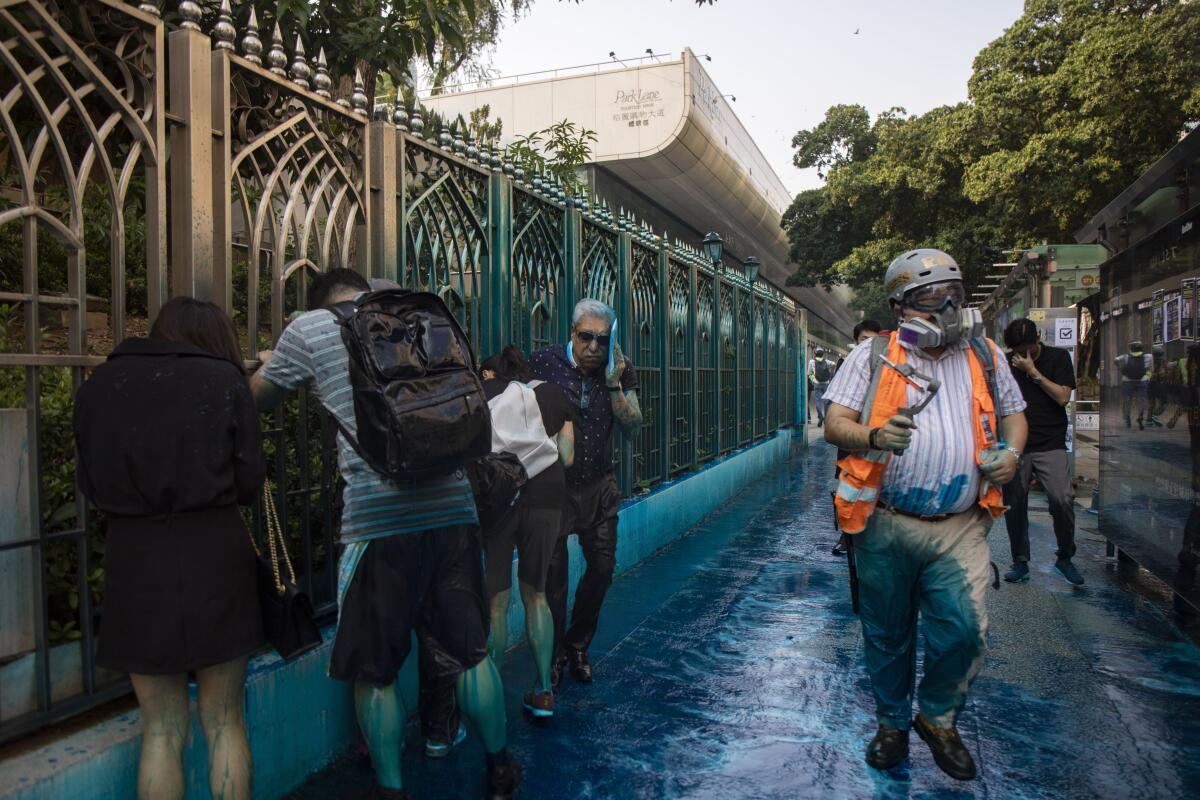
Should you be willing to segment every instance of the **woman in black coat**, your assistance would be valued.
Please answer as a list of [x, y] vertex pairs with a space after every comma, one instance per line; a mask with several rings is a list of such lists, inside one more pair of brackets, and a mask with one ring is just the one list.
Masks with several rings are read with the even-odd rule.
[[259, 422], [247, 383], [232, 321], [217, 305], [179, 296], [163, 306], [147, 338], [125, 339], [81, 387], [76, 398], [74, 425], [81, 490], [108, 518], [105, 587], [96, 663], [108, 669], [128, 672], [142, 710], [143, 736], [138, 785], [141, 798], [183, 798], [182, 752], [189, 725], [187, 672], [196, 672], [201, 722], [209, 748], [211, 789], [213, 797], [250, 797], [251, 760], [242, 714], [247, 657], [264, 642], [256, 585], [256, 556], [238, 507], [253, 502], [265, 475]]

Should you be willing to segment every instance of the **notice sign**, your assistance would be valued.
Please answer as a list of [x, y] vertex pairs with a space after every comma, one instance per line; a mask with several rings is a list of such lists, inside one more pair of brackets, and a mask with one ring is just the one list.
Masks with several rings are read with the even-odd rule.
[[1081, 431], [1099, 431], [1099, 413], [1077, 413], [1075, 416], [1075, 427]]
[[1072, 318], [1061, 318], [1054, 320], [1055, 342], [1055, 346], [1063, 348], [1073, 348], [1076, 346], [1077, 320]]

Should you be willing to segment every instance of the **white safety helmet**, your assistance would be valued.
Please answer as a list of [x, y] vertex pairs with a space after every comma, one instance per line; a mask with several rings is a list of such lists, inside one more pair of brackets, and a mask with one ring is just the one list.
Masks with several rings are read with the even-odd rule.
[[962, 274], [953, 258], [943, 251], [931, 248], [922, 248], [909, 251], [896, 258], [888, 267], [884, 279], [884, 288], [891, 306], [900, 303], [908, 292], [921, 286], [950, 281], [963, 281]]

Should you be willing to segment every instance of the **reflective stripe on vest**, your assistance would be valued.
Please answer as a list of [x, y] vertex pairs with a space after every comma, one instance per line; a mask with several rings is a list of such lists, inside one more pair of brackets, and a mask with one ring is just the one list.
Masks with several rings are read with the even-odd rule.
[[[837, 463], [841, 471], [835, 499], [838, 526], [841, 531], [852, 534], [862, 532], [875, 508], [891, 456], [891, 451], [853, 451]], [[972, 384], [972, 411], [977, 465], [982, 463], [982, 453], [996, 444], [996, 434], [999, 430], [996, 411], [983, 366], [973, 349], [967, 348]], [[904, 406], [908, 405], [906, 383], [896, 371], [885, 367], [873, 357], [871, 366], [873, 381], [878, 378], [876, 395], [860, 414], [860, 421], [872, 428], [881, 427]], [[984, 481], [981, 485], [979, 505], [989, 511], [994, 520], [1005, 510], [1000, 489]], [[906, 354], [894, 331], [890, 336], [887, 352], [888, 359], [897, 364], [906, 363]], [[995, 352], [990, 340], [985, 340], [985, 345]]]

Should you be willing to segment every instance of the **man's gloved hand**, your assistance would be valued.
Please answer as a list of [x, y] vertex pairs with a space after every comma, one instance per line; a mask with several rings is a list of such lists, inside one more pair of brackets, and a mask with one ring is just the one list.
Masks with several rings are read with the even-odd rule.
[[1010, 450], [1006, 449], [1000, 451], [989, 460], [985, 460], [979, 468], [990, 482], [1001, 486], [1011, 481], [1016, 475], [1019, 462], [1018, 456]]
[[914, 421], [909, 417], [897, 414], [891, 417], [878, 431], [875, 437], [875, 442], [878, 449], [894, 451], [907, 449], [911, 445], [912, 431], [916, 429]]

